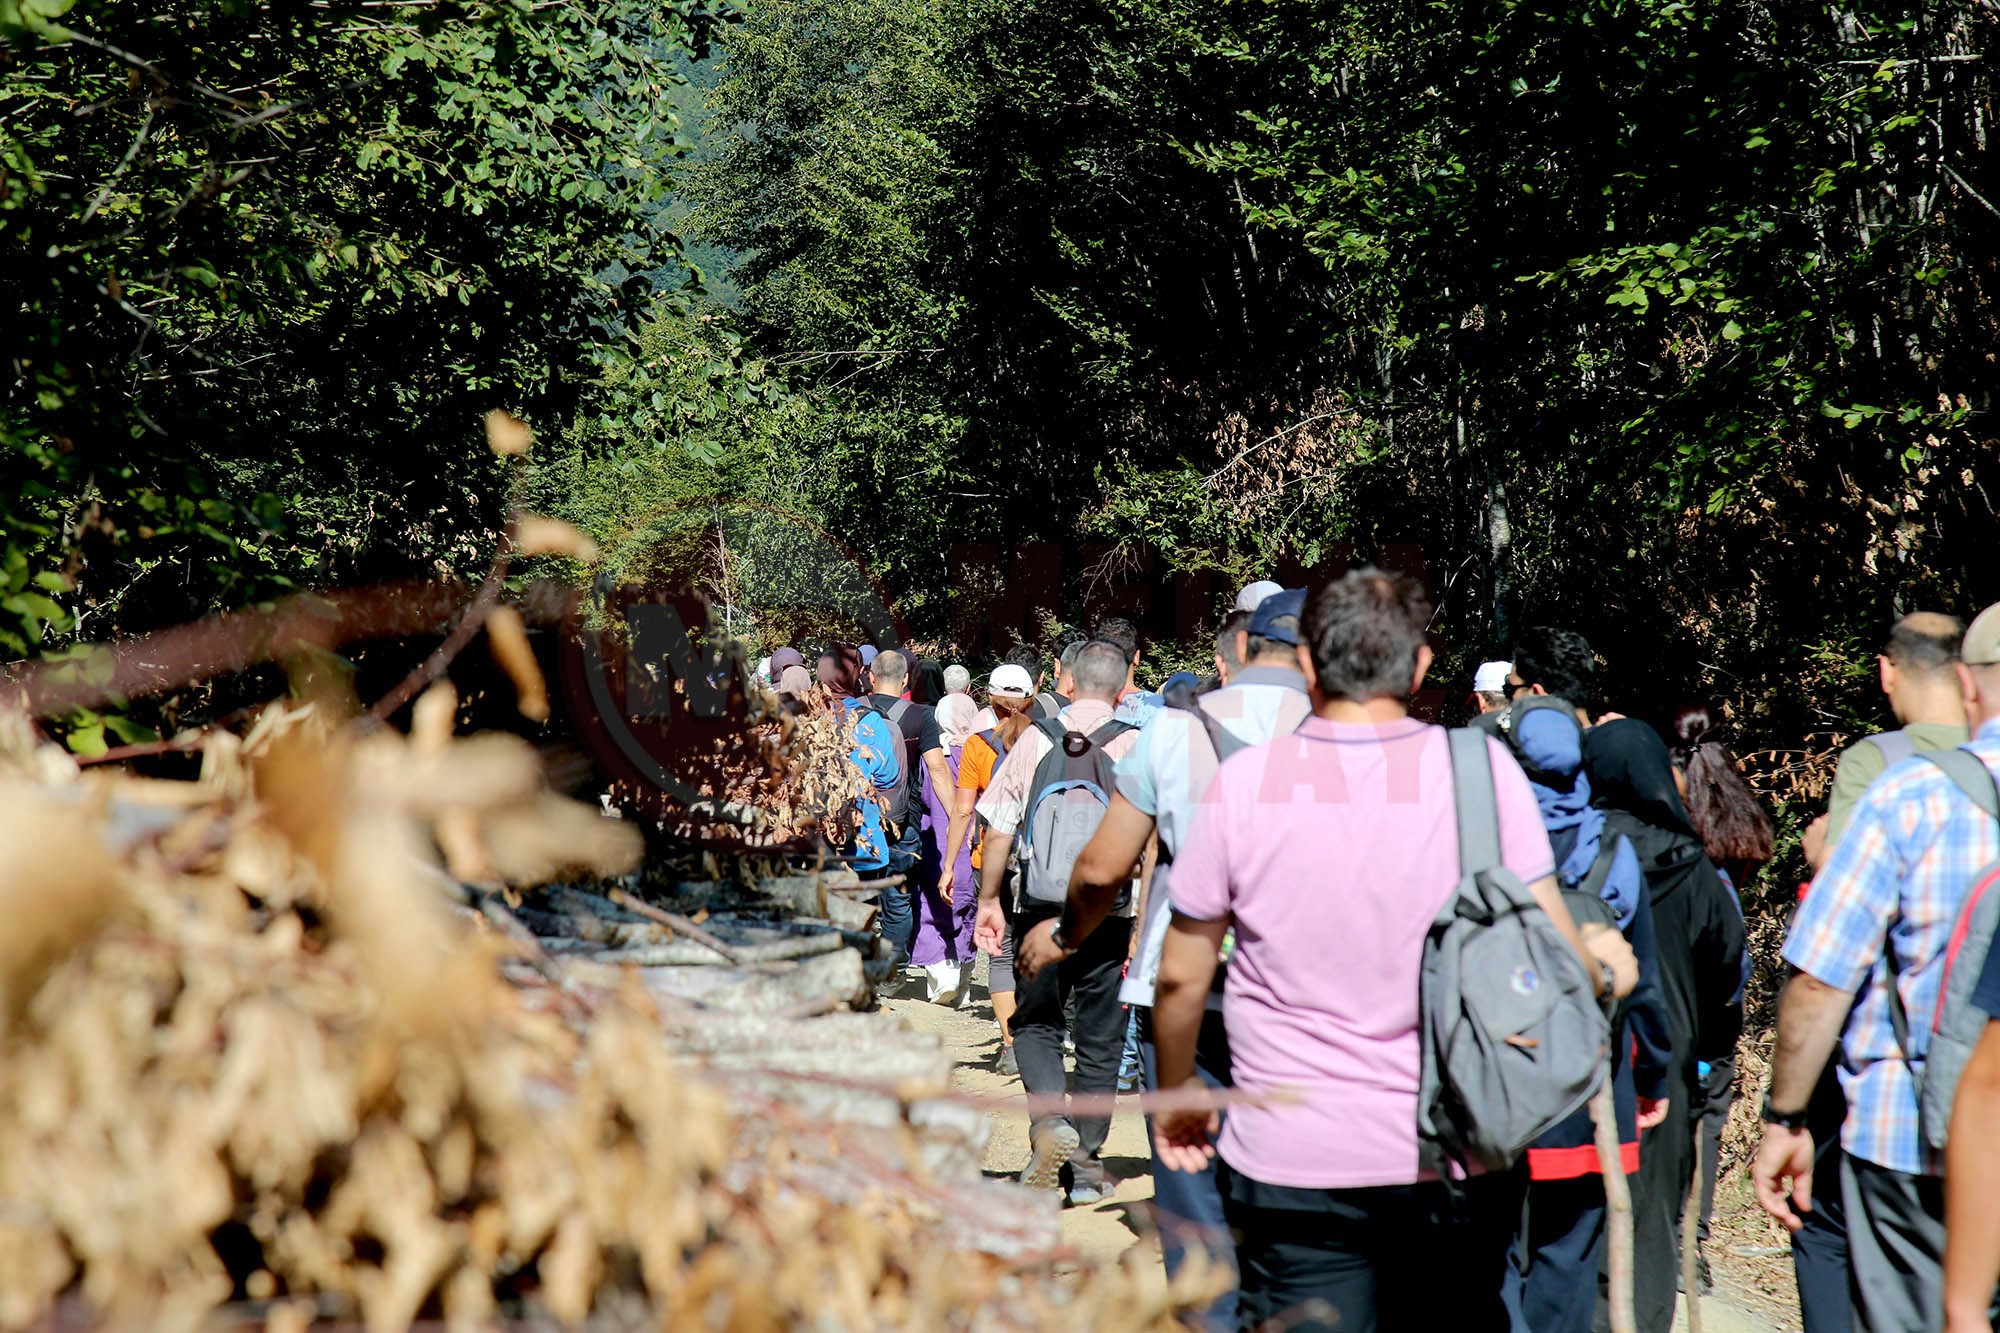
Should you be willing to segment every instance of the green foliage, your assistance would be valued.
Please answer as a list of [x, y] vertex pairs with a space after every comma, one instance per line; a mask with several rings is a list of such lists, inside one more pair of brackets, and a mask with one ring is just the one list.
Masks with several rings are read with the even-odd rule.
[[[1999, 19], [1970, 1], [1851, 9], [1619, 0], [1521, 0], [1500, 5], [1162, 0], [895, 8], [866, 0], [766, 0], [735, 34], [714, 103], [722, 137], [692, 182], [694, 228], [744, 256], [735, 273], [756, 345], [793, 378], [795, 420], [821, 423], [775, 455], [899, 590], [937, 586], [937, 549], [953, 538], [1147, 541], [1177, 565], [1265, 570], [1276, 555], [1421, 542], [1443, 599], [1438, 628], [1452, 642], [1502, 644], [1518, 625], [1548, 619], [1581, 627], [1605, 654], [1633, 708], [1718, 692], [1784, 742], [1873, 711], [1866, 686], [1812, 647], [1874, 642], [1897, 607], [1969, 609], [2000, 594], [1988, 570], [1997, 474], [1990, 427], [1995, 177], [1983, 148]], [[814, 486], [832, 456], [843, 484]]]
[[620, 0], [592, 7], [513, 3], [272, 5], [174, 0], [93, 0], [71, 9], [40, 0], [0, 5], [0, 338], [11, 358], [0, 407], [7, 484], [0, 496], [0, 644], [17, 653], [52, 647], [78, 627], [93, 636], [169, 621], [291, 585], [474, 566], [484, 560], [498, 472], [477, 441], [479, 413], [503, 404], [547, 425], [565, 421], [650, 294], [644, 271], [678, 266], [678, 242], [656, 228], [666, 164], [685, 148], [668, 97], [724, 17], [720, 0]]

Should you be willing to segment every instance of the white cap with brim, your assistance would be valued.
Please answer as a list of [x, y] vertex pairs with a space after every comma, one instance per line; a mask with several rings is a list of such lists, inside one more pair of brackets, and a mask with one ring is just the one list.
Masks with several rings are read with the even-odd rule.
[[1475, 674], [1473, 682], [1473, 691], [1477, 693], [1496, 693], [1504, 691], [1512, 666], [1511, 661], [1490, 661], [1480, 665]]
[[1284, 591], [1282, 584], [1269, 580], [1258, 580], [1244, 587], [1238, 594], [1234, 604], [1236, 610], [1254, 612], [1264, 599], [1276, 593]]
[[1034, 690], [1034, 682], [1025, 669], [1017, 664], [1007, 663], [995, 669], [989, 679], [989, 693], [1003, 697], [1018, 698], [1029, 698]]

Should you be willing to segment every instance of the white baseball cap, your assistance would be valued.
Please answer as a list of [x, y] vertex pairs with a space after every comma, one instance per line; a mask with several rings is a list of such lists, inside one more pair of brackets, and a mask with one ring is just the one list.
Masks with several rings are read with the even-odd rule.
[[1480, 665], [1475, 674], [1472, 687], [1474, 692], [1483, 693], [1491, 692], [1495, 693], [1504, 691], [1512, 666], [1511, 661], [1489, 661]]
[[1028, 698], [1034, 693], [1034, 682], [1025, 669], [1018, 664], [1008, 663], [1000, 666], [993, 671], [989, 679], [989, 693], [1012, 698]]
[[1264, 599], [1273, 594], [1284, 591], [1282, 584], [1269, 580], [1258, 580], [1244, 587], [1238, 594], [1235, 601], [1235, 609], [1254, 612]]

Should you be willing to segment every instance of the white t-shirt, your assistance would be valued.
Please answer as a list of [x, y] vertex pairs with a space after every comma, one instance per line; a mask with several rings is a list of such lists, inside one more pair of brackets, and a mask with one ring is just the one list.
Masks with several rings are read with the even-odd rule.
[[[1156, 709], [1118, 768], [1118, 790], [1137, 808], [1155, 819], [1162, 847], [1170, 854], [1179, 850], [1199, 800], [1216, 772], [1218, 762], [1205, 730], [1194, 717], [1176, 708]], [[1295, 727], [1311, 713], [1303, 675], [1286, 669], [1254, 666], [1241, 669], [1227, 687], [1199, 697], [1198, 705], [1230, 733], [1249, 744], [1259, 744]], [[1126, 1004], [1152, 1005], [1160, 959], [1171, 915], [1171, 867], [1164, 856], [1155, 871], [1148, 897], [1140, 947], [1119, 995]]]

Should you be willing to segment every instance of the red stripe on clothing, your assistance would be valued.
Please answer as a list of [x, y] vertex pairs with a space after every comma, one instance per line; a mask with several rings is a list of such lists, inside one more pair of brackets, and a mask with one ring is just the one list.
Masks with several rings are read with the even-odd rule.
[[[1531, 1180], [1563, 1180], [1601, 1174], [1595, 1143], [1563, 1147], [1531, 1147], [1527, 1153]], [[1621, 1166], [1627, 1175], [1635, 1174], [1639, 1168], [1639, 1151], [1637, 1142], [1627, 1142], [1620, 1145]]]

